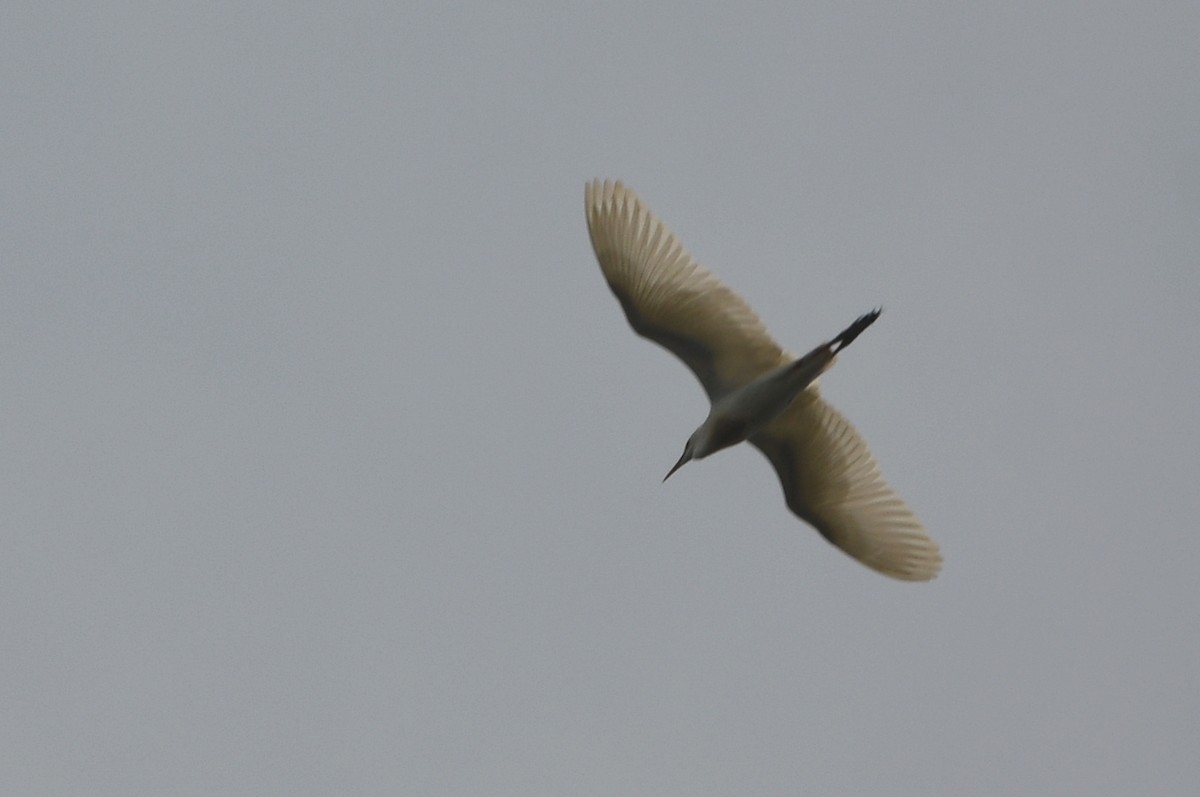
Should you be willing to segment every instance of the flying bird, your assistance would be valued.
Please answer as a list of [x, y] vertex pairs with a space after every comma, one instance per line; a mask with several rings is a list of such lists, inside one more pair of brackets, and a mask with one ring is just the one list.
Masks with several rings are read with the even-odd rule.
[[942, 561], [939, 549], [904, 502], [886, 483], [863, 438], [841, 414], [821, 398], [815, 380], [835, 363], [836, 356], [879, 317], [879, 309], [865, 314], [831, 340], [796, 358], [778, 346], [749, 305], [692, 258], [675, 237], [631, 189], [618, 182], [594, 180], [585, 187], [585, 206], [591, 242], [605, 278], [635, 332], [672, 352], [693, 371], [711, 400], [710, 414], [686, 442], [683, 453], [663, 481], [684, 465], [746, 440], [769, 459], [781, 481], [787, 506], [834, 545], [870, 568], [900, 580], [927, 581], [938, 573]]

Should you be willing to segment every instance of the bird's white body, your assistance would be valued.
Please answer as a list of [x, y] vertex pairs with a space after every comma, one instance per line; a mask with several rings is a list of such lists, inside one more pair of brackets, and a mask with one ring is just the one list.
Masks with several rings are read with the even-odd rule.
[[879, 317], [878, 310], [861, 317], [833, 341], [819, 346], [803, 357], [762, 374], [746, 384], [731, 390], [713, 401], [709, 415], [688, 441], [683, 456], [666, 478], [690, 459], [701, 459], [724, 448], [737, 444], [761, 432], [787, 410], [799, 395], [833, 364], [836, 353]]
[[635, 331], [672, 351], [694, 371], [713, 403], [708, 417], [689, 438], [682, 456], [666, 477], [685, 464], [747, 439], [767, 456], [779, 475], [789, 508], [848, 554], [880, 572], [903, 580], [927, 580], [936, 576], [941, 564], [940, 552], [914, 515], [884, 481], [864, 441], [841, 415], [819, 397], [814, 381], [835, 362], [835, 355], [878, 318], [878, 310], [863, 316], [835, 338], [798, 359], [780, 349], [747, 304], [692, 259], [665, 226], [621, 183], [594, 181], [586, 186], [585, 199], [590, 237], [606, 279]]

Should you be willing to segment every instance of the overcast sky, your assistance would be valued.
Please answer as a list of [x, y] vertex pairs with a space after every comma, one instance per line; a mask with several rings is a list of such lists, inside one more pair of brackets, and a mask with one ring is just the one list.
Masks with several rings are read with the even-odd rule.
[[[8, 3], [0, 13], [0, 789], [12, 795], [424, 795], [1184, 795], [1200, 777], [1200, 10], [1193, 3], [612, 3], [570, 10], [564, 4]], [[892, 582], [844, 556], [787, 511], [769, 462], [745, 445], [661, 479], [708, 408], [695, 378], [668, 353], [634, 336], [601, 277], [585, 233], [583, 184], [595, 176], [625, 179], [703, 263], [743, 294], [786, 348], [805, 351], [877, 304], [886, 312], [823, 379], [824, 393], [867, 437], [886, 475], [943, 547], [944, 573], [929, 585]]]

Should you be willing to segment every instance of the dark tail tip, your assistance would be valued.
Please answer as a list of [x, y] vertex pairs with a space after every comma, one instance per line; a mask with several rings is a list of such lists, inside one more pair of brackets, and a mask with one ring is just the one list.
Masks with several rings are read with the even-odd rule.
[[877, 308], [861, 316], [852, 324], [838, 335], [831, 343], [832, 350], [835, 354], [850, 344], [859, 335], [873, 323], [875, 322], [882, 312], [882, 308]]

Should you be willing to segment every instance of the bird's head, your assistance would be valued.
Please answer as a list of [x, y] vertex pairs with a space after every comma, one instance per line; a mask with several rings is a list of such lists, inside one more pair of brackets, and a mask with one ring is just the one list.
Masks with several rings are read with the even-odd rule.
[[696, 439], [697, 435], [693, 434], [686, 443], [682, 456], [666, 475], [663, 480], [664, 482], [679, 469], [685, 464], [694, 458], [696, 449]]

